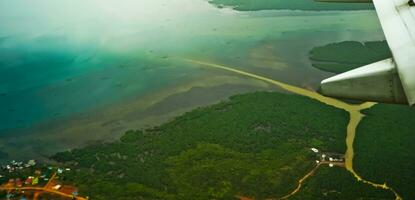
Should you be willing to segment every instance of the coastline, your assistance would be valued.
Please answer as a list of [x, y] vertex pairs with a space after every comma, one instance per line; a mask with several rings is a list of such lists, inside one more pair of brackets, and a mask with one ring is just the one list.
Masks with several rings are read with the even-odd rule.
[[[228, 76], [224, 75], [214, 77], [206, 76], [202, 80], [198, 79], [186, 82], [133, 100], [123, 101], [85, 113], [83, 113], [65, 118], [41, 123], [29, 129], [14, 131], [0, 137], [1, 150], [7, 152], [10, 158], [17, 159], [23, 159], [34, 158], [48, 162], [47, 157], [55, 153], [76, 148], [81, 148], [95, 142], [100, 141], [108, 142], [117, 140], [128, 130], [146, 128], [162, 124], [184, 113], [192, 110], [198, 107], [209, 105], [225, 100], [229, 97], [234, 95], [256, 91], [275, 91], [275, 89], [259, 81], [253, 81], [233, 76]], [[7, 158], [0, 161], [8, 160]]]

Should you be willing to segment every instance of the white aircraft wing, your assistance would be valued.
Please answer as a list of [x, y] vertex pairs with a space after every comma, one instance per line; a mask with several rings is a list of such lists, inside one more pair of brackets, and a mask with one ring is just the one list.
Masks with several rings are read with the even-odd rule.
[[[372, 101], [396, 103], [407, 103], [410, 105], [415, 105], [415, 6], [410, 5], [414, 3], [407, 0], [373, 0], [379, 18], [389, 46], [391, 50], [393, 58], [378, 62], [323, 80], [321, 84], [321, 92], [325, 95], [335, 97]], [[367, 0], [318, 0], [329, 2], [367, 2]]]

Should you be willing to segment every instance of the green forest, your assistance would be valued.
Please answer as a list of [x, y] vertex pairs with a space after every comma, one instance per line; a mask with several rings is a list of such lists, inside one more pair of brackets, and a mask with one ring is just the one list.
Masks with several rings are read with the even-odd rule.
[[368, 3], [327, 3], [317, 2], [313, 0], [208, 0], [210, 3], [215, 5], [220, 8], [225, 7], [230, 7], [236, 10], [241, 11], [247, 11], [270, 10], [282, 10], [286, 9], [293, 10], [363, 10], [374, 9], [373, 5]]
[[253, 197], [260, 199], [283, 196], [291, 192], [297, 185], [297, 181], [315, 166], [315, 156], [310, 150], [311, 146], [323, 150], [343, 153], [346, 149], [344, 142], [348, 118], [347, 113], [304, 97], [294, 95], [268, 92], [257, 92], [249, 94], [234, 96], [230, 100], [208, 107], [196, 109], [160, 126], [145, 130], [127, 132], [117, 143], [100, 143], [84, 148], [56, 154], [52, 158], [76, 169], [67, 177], [67, 181], [79, 187], [82, 193], [95, 199], [128, 199], [140, 197], [140, 199], [231, 199], [237, 195]]
[[[415, 147], [412, 145], [415, 140], [415, 112], [414, 108], [404, 105], [379, 104], [374, 107], [365, 111], [366, 116], [358, 127], [354, 145], [355, 154], [354, 165], [356, 172], [366, 179], [382, 184], [386, 183], [393, 188], [405, 199], [415, 199], [415, 153]], [[340, 73], [358, 67], [362, 64], [366, 64], [391, 57], [389, 48], [385, 42], [350, 42], [336, 43], [314, 48], [309, 55], [313, 63], [316, 60], [325, 61], [330, 64], [322, 66], [312, 64], [316, 67], [327, 71]], [[333, 61], [337, 61], [342, 64], [329, 63]], [[347, 66], [348, 63], [352, 65]]]
[[394, 105], [380, 104], [369, 110], [365, 111], [366, 117], [358, 128], [358, 134], [355, 143], [355, 167], [357, 172], [367, 179], [372, 180], [378, 183], [386, 183], [393, 188], [405, 199], [415, 199], [415, 148], [414, 144], [415, 138], [415, 109], [404, 105]]
[[314, 199], [323, 200], [356, 199], [367, 200], [371, 199], [382, 200], [390, 200], [395, 198], [394, 194], [390, 191], [377, 189], [369, 185], [357, 181], [354, 176], [343, 168], [336, 167], [330, 168], [327, 166], [321, 166], [316, 172], [313, 177], [307, 180], [299, 193], [298, 193], [289, 199], [296, 200], [303, 200]]
[[371, 63], [386, 59], [392, 57], [390, 50], [386, 41], [374, 41], [366, 42], [348, 41], [337, 43], [325, 45], [327, 46], [316, 47], [311, 50], [309, 55], [312, 65], [317, 68], [322, 70], [335, 73], [339, 73], [351, 70]]
[[[272, 92], [256, 92], [251, 94], [238, 95], [215, 105], [196, 109], [159, 126], [143, 130], [129, 131], [117, 142], [107, 143], [98, 143], [82, 148], [56, 154], [51, 158], [75, 169], [67, 177], [66, 181], [79, 187], [82, 194], [97, 199], [234, 199], [238, 196], [245, 196], [257, 199], [278, 198], [288, 194], [296, 188], [298, 180], [315, 166], [315, 156], [310, 150], [311, 146], [326, 151], [343, 153], [346, 148], [344, 142], [348, 117], [345, 112], [301, 96]], [[415, 141], [409, 130], [413, 129], [411, 119], [415, 119], [413, 109], [406, 106], [384, 105], [380, 104], [373, 109], [366, 111], [367, 116], [359, 127], [356, 138], [355, 163], [356, 171], [366, 179], [381, 183], [387, 182], [405, 199], [413, 199], [414, 157], [411, 153], [411, 141]], [[394, 194], [385, 190], [379, 190], [359, 182], [345, 169], [321, 167], [312, 177], [306, 180], [301, 190], [290, 199], [392, 199]], [[318, 49], [320, 58], [325, 58], [322, 52], [330, 52], [325, 60], [331, 60], [336, 43]], [[356, 60], [361, 64], [374, 60], [369, 55]], [[342, 55], [351, 56], [350, 51], [342, 49], [337, 52], [341, 61]], [[365, 43], [365, 47], [374, 45], [385, 46], [382, 42]], [[354, 44], [350, 42], [338, 44], [343, 47], [347, 44]], [[355, 45], [346, 45], [354, 49]], [[333, 48], [328, 51], [323, 48]], [[386, 50], [376, 49], [381, 52]]]

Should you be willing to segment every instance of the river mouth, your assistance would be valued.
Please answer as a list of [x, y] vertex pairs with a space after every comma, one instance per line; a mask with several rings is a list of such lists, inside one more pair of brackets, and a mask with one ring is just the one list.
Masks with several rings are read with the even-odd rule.
[[[336, 108], [341, 109], [349, 113], [349, 122], [347, 126], [346, 146], [347, 148], [344, 154], [345, 160], [344, 166], [357, 180], [376, 188], [380, 188], [392, 192], [395, 196], [395, 200], [402, 200], [401, 196], [397, 193], [395, 189], [390, 187], [385, 183], [376, 183], [365, 179], [355, 172], [353, 167], [354, 155], [354, 144], [357, 128], [364, 116], [361, 112], [363, 110], [368, 109], [377, 104], [373, 102], [366, 102], [359, 104], [349, 104], [339, 100], [324, 96], [314, 91], [312, 91], [274, 80], [266, 77], [241, 70], [239, 70], [232, 66], [225, 66], [225, 65], [208, 62], [189, 59], [185, 59], [186, 61], [214, 69], [226, 71], [251, 78], [263, 81], [280, 88], [291, 93], [307, 97]], [[297, 188], [291, 193], [281, 198], [282, 199], [287, 199], [299, 192], [304, 181], [312, 176], [315, 172], [323, 163], [318, 163], [312, 170], [299, 180]]]
[[[7, 27], [0, 31], [0, 50], [3, 54], [0, 58], [0, 102], [2, 106], [0, 113], [2, 136], [0, 140], [1, 150], [9, 154], [7, 158], [22, 159], [35, 156], [45, 157], [56, 152], [85, 145], [92, 141], [103, 140], [116, 140], [125, 130], [139, 128], [161, 123], [196, 107], [214, 103], [236, 94], [260, 90], [277, 90], [268, 85], [229, 74], [207, 71], [193, 64], [182, 62], [176, 58], [189, 58], [213, 61], [239, 67], [257, 74], [266, 74], [270, 78], [313, 90], [317, 88], [319, 81], [331, 74], [312, 68], [308, 60], [308, 52], [312, 47], [343, 40], [365, 40], [384, 39], [374, 11], [332, 11], [328, 12], [294, 11], [273, 11], [239, 12], [228, 9], [219, 9], [203, 1], [180, 0], [168, 1], [143, 1], [135, 6], [129, 6], [125, 3], [104, 3], [97, 8], [92, 0], [82, 6], [79, 1], [68, 6], [68, 11], [51, 21], [49, 17], [62, 11], [62, 5], [50, 4], [54, 9], [43, 13], [45, 5], [37, 5], [30, 11], [3, 11], [1, 22]], [[23, 19], [34, 18], [29, 23]], [[335, 21], [333, 16], [341, 18]]]

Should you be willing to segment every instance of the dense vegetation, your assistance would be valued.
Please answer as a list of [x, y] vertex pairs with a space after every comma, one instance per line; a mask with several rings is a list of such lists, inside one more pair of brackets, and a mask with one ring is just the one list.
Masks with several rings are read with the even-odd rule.
[[364, 42], [364, 43], [353, 41], [345, 41], [347, 42], [336, 43], [330, 44], [325, 46], [313, 48], [310, 52], [310, 59], [313, 66], [319, 69], [335, 73], [340, 73], [346, 71], [369, 64], [375, 62], [389, 58], [392, 56], [388, 47], [386, 41], [380, 41]]
[[317, 2], [313, 0], [209, 0], [209, 2], [219, 7], [231, 7], [236, 10], [243, 11], [271, 10], [287, 10], [285, 9], [294, 10], [362, 10], [373, 9], [373, 5], [365, 3], [327, 3]]
[[325, 151], [345, 152], [344, 140], [347, 121], [347, 115], [344, 111], [336, 109], [304, 97], [286, 94], [262, 92], [236, 96], [229, 100], [209, 107], [197, 109], [158, 127], [142, 131], [128, 131], [119, 142], [93, 145], [83, 149], [78, 149], [57, 154], [52, 158], [78, 169], [72, 172], [67, 180], [77, 185], [83, 193], [95, 199], [161, 199], [230, 199], [236, 195], [242, 195], [263, 199], [267, 197], [281, 197], [295, 188], [298, 180], [314, 166], [314, 156], [308, 148], [316, 147]]
[[[253, 197], [259, 199], [284, 196], [295, 188], [298, 180], [314, 166], [314, 156], [308, 149], [313, 146], [325, 151], [345, 152], [344, 140], [346, 131], [347, 116], [345, 112], [300, 96], [278, 93], [259, 92], [250, 94], [234, 96], [230, 100], [209, 107], [197, 109], [160, 126], [145, 130], [127, 132], [117, 143], [99, 143], [83, 148], [57, 154], [52, 158], [76, 169], [68, 177], [67, 181], [76, 184], [84, 194], [96, 199], [230, 199], [238, 195]], [[356, 149], [356, 169], [366, 178], [382, 182], [386, 180], [403, 196], [409, 199], [413, 199], [412, 184], [414, 158], [410, 153], [410, 141], [414, 141], [409, 134], [413, 122], [404, 120], [414, 118], [412, 110], [405, 107], [390, 107], [395, 109], [383, 111], [383, 105], [376, 115], [382, 119], [368, 117], [358, 131]], [[307, 181], [301, 191], [292, 199], [368, 199], [391, 198], [392, 194], [357, 182], [350, 174], [343, 170], [324, 168], [317, 170], [317, 174]], [[370, 42], [363, 44], [355, 42], [345, 42], [314, 49], [311, 55], [315, 61], [338, 61], [342, 63], [348, 62], [361, 65], [376, 61], [389, 54], [384, 42]], [[379, 137], [380, 129], [385, 132], [401, 130], [399, 138], [406, 137], [405, 143], [389, 135]], [[393, 117], [400, 114], [402, 123], [396, 124]], [[340, 72], [350, 69], [343, 65], [336, 70]], [[402, 130], [398, 127], [409, 127]], [[387, 116], [392, 118], [381, 118]]]
[[336, 167], [330, 168], [327, 166], [323, 166], [318, 169], [312, 178], [308, 179], [304, 184], [300, 192], [295, 195], [289, 199], [298, 200], [314, 199], [325, 200], [338, 200], [365, 199], [369, 200], [370, 199], [390, 199], [388, 200], [394, 199], [394, 194], [387, 190], [383, 190], [377, 189], [367, 184], [365, 184], [356, 180], [354, 176], [347, 171], [341, 168]]
[[[380, 104], [372, 108], [365, 111], [366, 116], [358, 127], [354, 148], [355, 152], [354, 166], [356, 171], [364, 178], [378, 183], [386, 183], [393, 188], [405, 199], [415, 199], [415, 158], [413, 142], [415, 141], [415, 112], [414, 108], [403, 105], [394, 105]], [[369, 63], [390, 57], [389, 49], [386, 42], [368, 42], [364, 43], [352, 42], [343, 42], [315, 48], [310, 55], [316, 60], [327, 61], [328, 65], [322, 66], [315, 66], [324, 70], [341, 73], [355, 67], [360, 67], [352, 63]], [[340, 61], [340, 65], [329, 63], [332, 61]], [[347, 66], [346, 63], [351, 61], [351, 65]]]
[[358, 128], [358, 134], [355, 143], [355, 168], [357, 172], [367, 179], [380, 183], [386, 183], [397, 191], [406, 200], [415, 199], [415, 148], [414, 144], [415, 140], [415, 109], [407, 106], [380, 104], [369, 110], [365, 111], [366, 117]]

